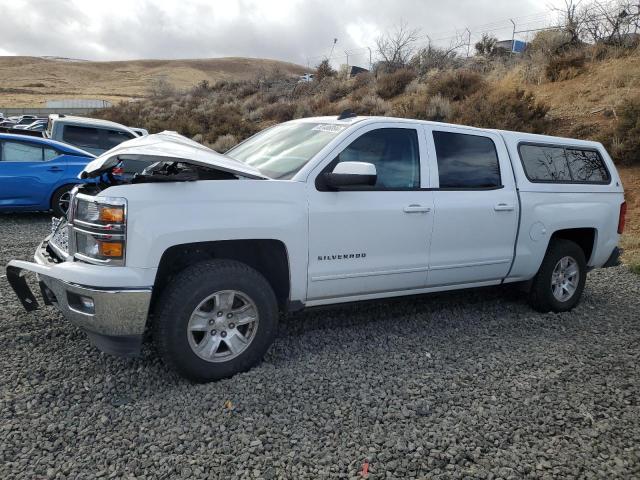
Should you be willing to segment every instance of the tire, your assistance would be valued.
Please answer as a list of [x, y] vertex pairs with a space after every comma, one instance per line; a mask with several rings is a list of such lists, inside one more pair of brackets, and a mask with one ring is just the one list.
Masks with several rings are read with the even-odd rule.
[[[532, 282], [529, 298], [531, 306], [539, 312], [565, 312], [570, 310], [578, 304], [585, 286], [587, 267], [584, 253], [581, 247], [572, 241], [562, 239], [552, 240], [538, 272]], [[577, 269], [576, 275], [571, 275], [573, 264]], [[561, 275], [554, 277], [554, 271], [558, 268]], [[570, 294], [571, 285], [575, 285], [575, 289]], [[559, 262], [565, 261], [565, 268]], [[561, 287], [564, 283], [568, 287]]]
[[[184, 377], [196, 382], [207, 382], [229, 377], [248, 370], [260, 362], [274, 340], [277, 331], [278, 309], [276, 297], [269, 283], [259, 272], [240, 262], [228, 260], [213, 260], [200, 263], [187, 268], [177, 275], [163, 291], [155, 312], [153, 331], [154, 342], [165, 364]], [[234, 318], [248, 323], [234, 325]], [[223, 305], [230, 300], [233, 305]], [[252, 316], [258, 319], [251, 321]]]
[[[70, 192], [74, 187], [74, 185], [64, 185], [60, 187], [54, 192], [52, 196], [50, 205], [53, 212], [54, 216], [59, 217], [66, 216], [66, 212], [68, 208], [68, 199]], [[64, 201], [67, 198], [66, 208], [63, 207]]]

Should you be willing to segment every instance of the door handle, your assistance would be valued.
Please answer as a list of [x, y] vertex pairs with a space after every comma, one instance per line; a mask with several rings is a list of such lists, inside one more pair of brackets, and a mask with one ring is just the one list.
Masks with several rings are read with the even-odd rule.
[[404, 207], [403, 211], [406, 213], [427, 213], [431, 211], [430, 207], [414, 204]]
[[53, 172], [58, 172], [63, 171], [63, 169], [59, 167], [55, 167], [55, 166], [47, 169], [48, 171]]
[[494, 209], [496, 211], [513, 211], [515, 206], [504, 203], [500, 203], [496, 205], [495, 204]]

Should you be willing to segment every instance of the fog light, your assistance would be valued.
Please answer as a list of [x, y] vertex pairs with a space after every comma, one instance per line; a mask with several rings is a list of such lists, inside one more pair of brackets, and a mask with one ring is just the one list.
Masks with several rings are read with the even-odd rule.
[[93, 312], [95, 311], [95, 307], [93, 299], [89, 297], [80, 296], [80, 301], [85, 310]]
[[68, 304], [70, 308], [77, 311], [81, 313], [90, 314], [95, 314], [95, 305], [94, 300], [90, 297], [85, 296], [77, 294], [73, 292], [67, 292], [67, 296]]

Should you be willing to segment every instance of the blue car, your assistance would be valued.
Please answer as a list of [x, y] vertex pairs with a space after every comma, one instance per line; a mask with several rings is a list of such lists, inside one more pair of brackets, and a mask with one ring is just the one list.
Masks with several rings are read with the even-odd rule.
[[74, 185], [94, 180], [81, 180], [76, 177], [95, 156], [76, 147], [52, 140], [23, 135], [0, 134], [0, 212], [37, 211], [53, 210], [55, 216], [64, 216], [69, 205], [70, 191]]

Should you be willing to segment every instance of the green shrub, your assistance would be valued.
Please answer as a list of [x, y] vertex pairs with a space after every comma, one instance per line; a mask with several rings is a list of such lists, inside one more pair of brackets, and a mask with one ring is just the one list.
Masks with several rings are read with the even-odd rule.
[[389, 99], [397, 96], [404, 92], [407, 86], [417, 75], [410, 69], [403, 68], [395, 71], [392, 73], [381, 73], [376, 80], [376, 92], [382, 99]]

